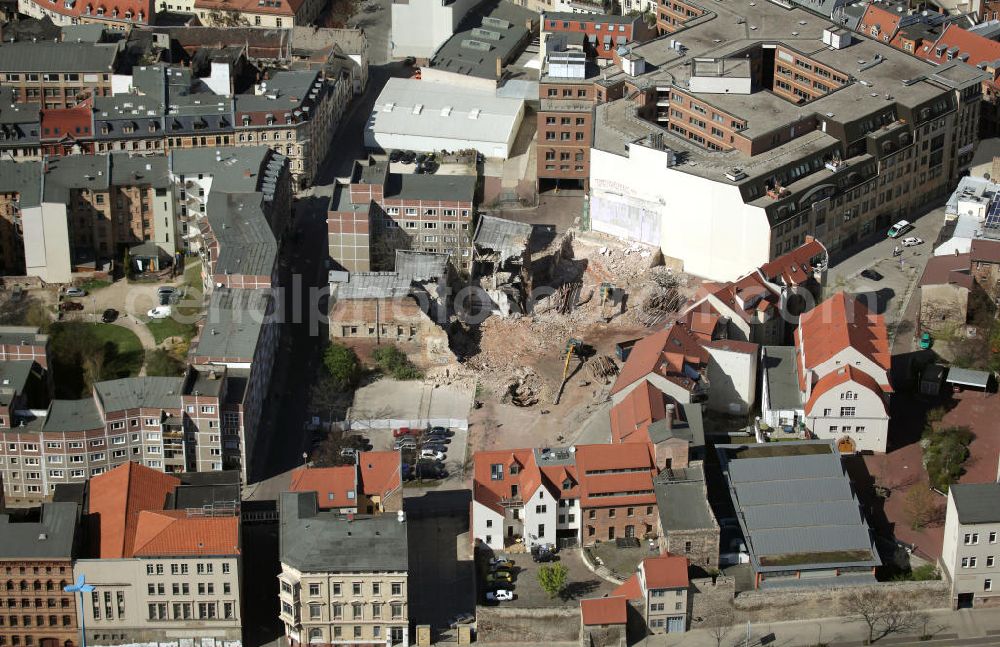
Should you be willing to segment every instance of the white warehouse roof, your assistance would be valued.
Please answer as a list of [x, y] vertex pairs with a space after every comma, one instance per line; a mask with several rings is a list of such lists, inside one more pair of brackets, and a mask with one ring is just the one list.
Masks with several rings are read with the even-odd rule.
[[495, 91], [487, 91], [424, 80], [390, 78], [378, 98], [367, 129], [381, 142], [384, 137], [403, 136], [474, 142], [488, 142], [505, 148], [513, 141], [523, 116], [524, 101], [520, 99], [497, 97]]

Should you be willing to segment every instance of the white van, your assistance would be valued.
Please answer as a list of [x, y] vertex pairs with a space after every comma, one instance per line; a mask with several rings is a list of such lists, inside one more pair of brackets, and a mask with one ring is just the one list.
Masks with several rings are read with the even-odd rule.
[[889, 238], [896, 238], [913, 228], [912, 224], [905, 220], [901, 220], [888, 229], [887, 234]]

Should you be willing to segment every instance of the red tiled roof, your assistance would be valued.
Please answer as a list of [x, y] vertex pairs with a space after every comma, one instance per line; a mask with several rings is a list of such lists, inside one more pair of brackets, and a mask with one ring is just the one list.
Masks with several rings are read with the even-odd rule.
[[162, 510], [167, 496], [181, 483], [179, 479], [133, 462], [129, 462], [90, 480], [89, 493], [89, 513], [96, 516], [99, 524], [98, 549], [96, 557], [108, 559], [131, 557], [134, 550], [139, 512], [146, 510]]
[[289, 490], [293, 492], [317, 492], [318, 505], [321, 510], [336, 508], [353, 508], [358, 506], [357, 468], [353, 466], [337, 466], [335, 467], [302, 467], [293, 471]]
[[796, 334], [796, 343], [801, 343], [805, 350], [806, 369], [810, 370], [828, 360], [842, 350], [852, 347], [886, 371], [890, 370], [890, 355], [886, 328], [883, 316], [872, 313], [857, 299], [841, 291], [801, 316]]
[[367, 496], [378, 496], [382, 497], [401, 488], [401, 453], [397, 451], [372, 451], [360, 453], [359, 460], [360, 475], [363, 492]]
[[[582, 506], [609, 506], [647, 504], [656, 503], [653, 488], [653, 478], [656, 473], [651, 444], [647, 442], [605, 445], [578, 445], [575, 454], [577, 473], [580, 484], [580, 502]], [[619, 496], [608, 496], [615, 493], [623, 493]]]
[[665, 396], [647, 381], [632, 390], [622, 401], [612, 407], [610, 412], [612, 439], [613, 443], [632, 442], [648, 442], [648, 437], [645, 431], [649, 424], [665, 417]]
[[195, 0], [194, 7], [201, 10], [213, 10], [230, 11], [239, 13], [244, 12], [254, 14], [264, 14], [295, 17], [305, 0], [278, 0], [272, 4], [268, 3], [264, 5], [260, 4], [260, 0]]
[[643, 595], [640, 584], [638, 574], [634, 574], [622, 584], [612, 591], [611, 596], [621, 596], [631, 601], [641, 599]]
[[610, 392], [614, 394], [646, 376], [654, 371], [660, 358], [669, 334], [669, 329], [664, 329], [645, 337], [636, 342], [629, 354]]
[[817, 257], [825, 256], [827, 252], [825, 246], [817, 240], [813, 239], [761, 266], [760, 271], [768, 281], [776, 282], [780, 278], [786, 285], [798, 285], [809, 279], [814, 268], [812, 261]]
[[810, 397], [804, 406], [804, 412], [811, 417], [813, 407], [821, 396], [835, 387], [850, 382], [856, 383], [860, 386], [873, 392], [884, 404], [883, 395], [883, 389], [873, 378], [863, 371], [857, 370], [850, 366], [846, 366], [827, 374], [818, 380], [813, 387]]
[[696, 371], [708, 363], [709, 356], [701, 344], [701, 340], [689, 330], [683, 322], [678, 321], [668, 328], [657, 332], [638, 341], [633, 347], [611, 391], [612, 395], [653, 373], [654, 373], [688, 390], [693, 389], [697, 382], [685, 373], [685, 363]]
[[159, 511], [141, 511], [138, 516], [137, 529], [134, 556], [236, 555], [240, 553], [239, 544], [239, 517], [235, 515], [222, 517], [188, 517], [186, 512], [181, 510]]
[[41, 134], [41, 140], [61, 140], [65, 138], [74, 139], [92, 138], [92, 101], [88, 99], [71, 108], [43, 109], [39, 111]]
[[[871, 37], [876, 38], [882, 42], [889, 42], [895, 34], [900, 22], [902, 15], [898, 13], [887, 10], [871, 2], [862, 16], [858, 24], [857, 30], [862, 33]], [[872, 35], [871, 30], [872, 26], [877, 26], [878, 30], [877, 35]]]
[[691, 331], [695, 335], [704, 340], [711, 340], [718, 324], [721, 318], [721, 316], [708, 300], [704, 300], [701, 304], [690, 310], [684, 315], [683, 320]]
[[624, 597], [617, 596], [612, 597], [585, 599], [581, 600], [581, 615], [583, 624], [589, 626], [625, 624], [627, 620], [627, 603]]
[[596, 444], [578, 445], [575, 453], [577, 466], [582, 478], [588, 472], [626, 469], [640, 467], [654, 469], [651, 451], [651, 447], [647, 444], [626, 444], [616, 445]]
[[[962, 54], [968, 54], [967, 63], [974, 66], [984, 62], [989, 63], [1000, 59], [1000, 43], [964, 29], [953, 23], [947, 26], [934, 44], [926, 43], [919, 48], [917, 56], [936, 63], [944, 63], [950, 60], [959, 60]], [[953, 55], [953, 59], [948, 58], [947, 49], [958, 47], [958, 52]]]
[[688, 560], [680, 556], [669, 554], [665, 554], [654, 557], [646, 558], [642, 563], [642, 568], [645, 575], [646, 589], [673, 588], [687, 588], [689, 584], [688, 571]]
[[971, 244], [970, 253], [970, 261], [975, 262], [1000, 263], [1000, 241], [980, 239], [973, 239]]
[[[148, 23], [154, 12], [153, 3], [149, 0], [79, 0], [68, 6], [66, 2], [41, 2], [37, 0], [30, 0], [47, 12], [51, 11], [59, 15], [77, 18], [84, 17], [88, 21], [127, 25]], [[98, 8], [104, 8], [104, 15], [98, 15]], [[126, 18], [126, 12], [130, 12], [130, 18]], [[117, 16], [113, 15], [117, 8]], [[141, 12], [143, 17], [138, 17]]]
[[[516, 484], [521, 500], [528, 500], [542, 484], [542, 475], [534, 459], [533, 449], [515, 449], [481, 452], [476, 452], [473, 457], [473, 499], [501, 513], [500, 500], [511, 496], [512, 492], [511, 486]], [[503, 480], [491, 479], [491, 466], [495, 464], [503, 464]], [[518, 464], [519, 470], [517, 474], [511, 474], [510, 469], [511, 464]]]

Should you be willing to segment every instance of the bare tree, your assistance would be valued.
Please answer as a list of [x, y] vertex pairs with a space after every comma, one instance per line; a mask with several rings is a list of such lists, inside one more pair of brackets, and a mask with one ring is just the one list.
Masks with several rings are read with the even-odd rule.
[[888, 635], [905, 631], [913, 627], [918, 617], [910, 600], [902, 594], [888, 592], [883, 589], [871, 587], [853, 591], [846, 599], [845, 607], [850, 614], [860, 616], [867, 626], [869, 632], [866, 644], [870, 644]]
[[707, 629], [709, 634], [715, 641], [717, 647], [721, 647], [722, 642], [731, 630], [735, 621], [732, 607], [726, 607], [712, 614]]

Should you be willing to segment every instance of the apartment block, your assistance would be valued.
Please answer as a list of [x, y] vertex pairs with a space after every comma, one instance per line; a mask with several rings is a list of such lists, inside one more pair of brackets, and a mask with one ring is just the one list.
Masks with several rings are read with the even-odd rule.
[[72, 107], [44, 108], [40, 110], [40, 141], [42, 154], [46, 156], [60, 156], [94, 153], [93, 132], [93, 111], [91, 105], [91, 99], [87, 98]]
[[469, 231], [475, 204], [476, 178], [472, 176], [445, 176], [389, 173], [388, 163], [369, 161], [365, 163], [355, 163], [350, 183], [335, 185], [327, 216], [330, 257], [345, 269], [352, 272], [393, 269], [396, 250], [401, 249], [448, 254], [455, 268], [469, 271], [472, 257]]
[[64, 587], [74, 582], [73, 561], [79, 554], [84, 533], [80, 523], [80, 507], [74, 502], [45, 503], [29, 514], [0, 514], [0, 585], [7, 596], [0, 611], [0, 640], [6, 645], [35, 645], [39, 647], [72, 647], [79, 643], [77, 606], [74, 594], [65, 592]]
[[[602, 82], [622, 81], [626, 88], [625, 97], [599, 105], [595, 113], [595, 140], [590, 159], [590, 221], [594, 229], [658, 247], [665, 255], [682, 261], [686, 271], [714, 280], [731, 281], [803, 244], [807, 235], [820, 240], [832, 254], [877, 239], [891, 223], [950, 190], [962, 171], [966, 152], [977, 136], [984, 71], [955, 60], [936, 66], [911, 56], [898, 56], [888, 43], [856, 35], [801, 8], [786, 9], [760, 2], [746, 12], [713, 2], [710, 16], [696, 18], [674, 35], [633, 46], [630, 59], [607, 72]], [[807, 25], [792, 42], [758, 28], [747, 41], [746, 26], [801, 22]]]
[[16, 161], [40, 159], [40, 116], [38, 103], [19, 103], [15, 97], [15, 88], [0, 85], [0, 154]]
[[13, 91], [15, 101], [36, 104], [43, 108], [71, 108], [87, 96], [107, 96], [111, 94], [111, 78], [117, 70], [119, 51], [118, 44], [104, 44], [65, 42], [42, 42], [19, 41], [0, 44], [0, 87], [10, 87]]
[[972, 608], [996, 606], [1000, 598], [997, 591], [1000, 578], [999, 547], [998, 538], [1000, 531], [1000, 483], [954, 484], [949, 488], [942, 553], [939, 563], [943, 574], [950, 584], [952, 608]]
[[659, 34], [672, 33], [683, 29], [687, 22], [706, 14], [706, 10], [697, 4], [686, 0], [657, 0], [655, 7], [656, 19], [656, 27]]
[[74, 573], [96, 589], [84, 597], [80, 612], [85, 620], [88, 644], [115, 646], [149, 642], [190, 641], [203, 647], [217, 642], [242, 644], [240, 493], [239, 479], [235, 472], [217, 474], [192, 482], [129, 462], [90, 480], [85, 490], [86, 518], [95, 532], [84, 554], [75, 562]]
[[371, 516], [340, 513], [334, 510], [321, 510], [317, 492], [284, 492], [279, 500], [280, 534], [279, 617], [285, 628], [285, 635], [292, 645], [319, 643], [334, 645], [347, 644], [370, 644], [409, 645], [408, 564], [407, 525], [403, 512]]
[[499, 552], [516, 541], [528, 546], [543, 545], [587, 545], [599, 541], [612, 541], [617, 538], [639, 538], [656, 536], [657, 514], [653, 478], [657, 473], [649, 443], [610, 445], [583, 445], [566, 448], [502, 450], [476, 453], [474, 457], [473, 501], [471, 513], [472, 537], [477, 544]]
[[[240, 469], [247, 459], [243, 412], [248, 371], [217, 366], [191, 366], [184, 377], [135, 377], [96, 383], [92, 397], [79, 400], [53, 400], [41, 409], [11, 407], [0, 431], [0, 469], [6, 501], [11, 506], [31, 505], [50, 498], [58, 485], [80, 483], [131, 461], [141, 462], [145, 467], [166, 473], [203, 472]], [[11, 401], [16, 405], [28, 401], [23, 391], [12, 390]]]
[[547, 33], [562, 33], [583, 34], [585, 38], [585, 52], [600, 59], [613, 60], [615, 50], [648, 40], [656, 35], [656, 31], [648, 26], [642, 14], [613, 15], [596, 13], [544, 12], [541, 23], [542, 39], [544, 40]]

